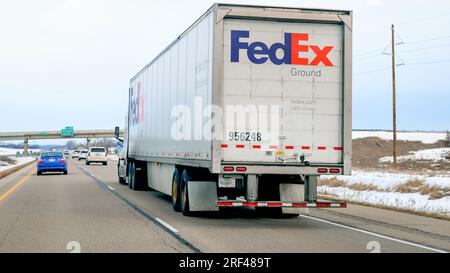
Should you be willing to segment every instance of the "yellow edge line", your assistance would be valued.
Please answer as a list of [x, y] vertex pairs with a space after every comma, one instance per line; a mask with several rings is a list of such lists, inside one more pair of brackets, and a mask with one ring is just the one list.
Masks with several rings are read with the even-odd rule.
[[35, 168], [32, 168], [34, 169], [19, 181], [12, 187], [7, 191], [4, 194], [0, 195], [0, 201], [4, 200], [6, 198], [19, 188], [23, 183], [25, 183], [28, 178], [35, 172]]

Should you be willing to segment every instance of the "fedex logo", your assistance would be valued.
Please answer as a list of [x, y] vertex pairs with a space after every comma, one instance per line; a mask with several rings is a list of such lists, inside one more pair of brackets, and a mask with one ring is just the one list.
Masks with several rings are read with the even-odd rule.
[[[326, 66], [334, 66], [327, 56], [333, 48], [333, 46], [325, 46], [322, 48], [316, 45], [310, 45], [306, 43], [309, 40], [308, 33], [284, 33], [284, 43], [273, 43], [270, 47], [263, 42], [257, 41], [250, 43], [241, 40], [250, 37], [250, 31], [235, 30], [231, 30], [231, 62], [239, 62], [239, 54], [240, 50], [246, 50], [248, 58], [252, 63], [258, 64], [262, 64], [269, 60], [275, 65], [288, 64], [298, 65], [317, 66], [321, 63]], [[301, 53], [308, 53], [310, 50], [315, 53], [315, 57], [311, 60], [305, 57], [300, 57]], [[279, 58], [276, 53], [279, 49], [284, 52], [283, 57]]]
[[135, 91], [133, 87], [130, 88], [131, 97], [130, 104], [131, 120], [132, 124], [136, 124], [141, 123], [144, 121], [144, 98], [142, 94], [141, 87], [141, 83], [139, 80], [137, 87], [137, 94], [135, 94]]

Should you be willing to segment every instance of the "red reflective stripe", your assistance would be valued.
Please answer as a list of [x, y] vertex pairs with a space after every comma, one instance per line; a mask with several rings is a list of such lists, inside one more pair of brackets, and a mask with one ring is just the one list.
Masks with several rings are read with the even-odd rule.
[[282, 205], [282, 203], [268, 202], [267, 205], [269, 207], [281, 207]]
[[277, 146], [269, 146], [269, 149], [277, 149], [279, 147]]
[[302, 146], [301, 149], [305, 150], [309, 150], [310, 148], [310, 146]]
[[228, 144], [221, 144], [221, 148], [228, 148]]
[[324, 146], [318, 146], [318, 150], [326, 150], [326, 147]]
[[328, 203], [316, 203], [316, 206], [319, 207], [330, 207], [330, 204]]
[[257, 206], [257, 202], [244, 202], [244, 207], [256, 207]]
[[293, 203], [292, 206], [295, 207], [305, 207], [308, 205], [305, 203]]
[[344, 147], [334, 147], [334, 150], [339, 150], [339, 151], [344, 149], [342, 148]]
[[217, 202], [217, 206], [232, 206], [233, 202]]
[[345, 203], [341, 203], [340, 206], [342, 208], [346, 208], [347, 206], [347, 204]]
[[256, 149], [260, 149], [261, 147], [261, 145], [253, 145], [252, 148]]
[[236, 147], [237, 148], [244, 148], [245, 146], [241, 144], [237, 144]]
[[287, 146], [284, 148], [289, 149], [294, 149], [294, 146]]

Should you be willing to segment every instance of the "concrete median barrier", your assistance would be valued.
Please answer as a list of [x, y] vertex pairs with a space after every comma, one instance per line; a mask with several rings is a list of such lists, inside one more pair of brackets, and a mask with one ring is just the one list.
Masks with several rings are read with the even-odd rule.
[[35, 163], [36, 161], [36, 159], [32, 160], [34, 161], [25, 162], [27, 163], [22, 163], [18, 165], [3, 171], [0, 171], [0, 179], [1, 179], [23, 168], [30, 165]]

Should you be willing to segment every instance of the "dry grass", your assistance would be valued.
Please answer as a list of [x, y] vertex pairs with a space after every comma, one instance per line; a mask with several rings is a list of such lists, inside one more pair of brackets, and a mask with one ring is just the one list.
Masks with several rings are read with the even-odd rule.
[[422, 188], [424, 185], [424, 180], [416, 179], [412, 179], [403, 184], [398, 185], [395, 189], [395, 191], [403, 193], [413, 193], [420, 192]]
[[450, 196], [450, 188], [442, 188], [434, 186], [424, 185], [421, 190], [420, 193], [423, 195], [429, 195], [429, 199], [432, 200], [434, 200], [442, 198], [448, 196]]
[[382, 190], [375, 186], [370, 184], [356, 183], [349, 185], [348, 188], [357, 191], [382, 191]]
[[419, 193], [423, 195], [428, 195], [430, 200], [434, 200], [442, 198], [448, 196], [450, 196], [450, 188], [443, 188], [435, 186], [426, 185], [423, 180], [415, 179], [411, 180], [410, 180], [405, 183], [400, 185], [395, 188], [395, 191], [403, 193]]
[[318, 182], [318, 186], [338, 187], [344, 187], [346, 184], [342, 181], [335, 178], [332, 179], [320, 179]]

